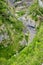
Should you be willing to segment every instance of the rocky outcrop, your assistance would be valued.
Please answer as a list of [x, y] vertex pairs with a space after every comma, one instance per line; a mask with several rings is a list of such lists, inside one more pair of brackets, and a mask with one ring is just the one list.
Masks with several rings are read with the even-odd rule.
[[39, 0], [39, 4], [42, 8], [43, 6], [43, 1], [41, 0]]
[[[28, 18], [25, 18], [25, 15], [19, 18], [17, 19], [21, 21], [22, 21], [24, 25], [27, 29], [29, 32], [29, 43], [31, 43], [36, 33], [36, 29], [35, 28], [36, 24], [35, 21], [30, 18], [26, 19]], [[25, 28], [24, 30], [26, 30]]]

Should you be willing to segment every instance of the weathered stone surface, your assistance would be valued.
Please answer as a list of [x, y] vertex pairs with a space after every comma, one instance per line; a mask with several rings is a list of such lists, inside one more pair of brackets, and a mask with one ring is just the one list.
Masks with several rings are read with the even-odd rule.
[[43, 1], [41, 0], [39, 0], [39, 4], [42, 8], [43, 6]]
[[[29, 32], [29, 43], [31, 43], [36, 33], [36, 29], [35, 28], [36, 24], [35, 21], [28, 17], [29, 18], [25, 18], [25, 15], [19, 18], [17, 19], [21, 21], [22, 21], [25, 27], [28, 29], [26, 30], [25, 28], [24, 31], [26, 32], [28, 30]], [[21, 42], [24, 43], [24, 41]]]

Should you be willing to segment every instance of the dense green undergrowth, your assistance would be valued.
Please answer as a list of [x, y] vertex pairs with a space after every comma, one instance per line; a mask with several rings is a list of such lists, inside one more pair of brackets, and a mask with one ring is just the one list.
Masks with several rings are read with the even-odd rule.
[[[17, 57], [14, 57], [14, 56], [10, 59], [9, 60], [8, 62], [10, 62], [6, 64], [9, 65], [42, 65], [43, 63], [43, 20], [40, 20], [40, 24], [41, 23], [39, 28], [38, 29], [37, 33], [32, 43], [28, 46], [23, 49]], [[43, 8], [39, 7], [39, 6], [35, 1], [35, 4], [31, 5], [29, 9], [30, 11], [30, 13], [28, 14], [32, 15], [32, 18], [36, 21], [38, 21], [39, 20], [37, 16], [37, 15], [42, 16], [43, 14]], [[38, 9], [38, 10], [37, 11], [37, 9]], [[35, 15], [34, 16], [34, 14], [35, 14]]]
[[[23, 22], [18, 21], [13, 15], [15, 13], [11, 12], [13, 11], [11, 7], [10, 9], [8, 5], [7, 5], [5, 0], [0, 0], [0, 38], [2, 38], [1, 35], [3, 36], [3, 39], [0, 41], [0, 59], [1, 57], [4, 58], [8, 59], [13, 55], [17, 53], [15, 52], [20, 52], [18, 51], [23, 50], [21, 49], [25, 47], [23, 46], [18, 42], [21, 41], [24, 37], [25, 39], [23, 31], [24, 27], [22, 23]], [[10, 10], [11, 10], [11, 11], [10, 12]]]
[[31, 15], [32, 19], [34, 19], [36, 22], [38, 20], [38, 16], [43, 16], [43, 8], [39, 6], [38, 0], [36, 0], [35, 3], [32, 4], [29, 8], [29, 15]]
[[43, 23], [42, 23], [38, 32], [35, 38], [31, 44], [23, 50], [22, 50], [16, 59], [16, 60], [15, 62], [14, 58], [9, 61], [13, 60], [13, 61], [8, 63], [8, 65], [41, 65], [43, 62]]
[[[19, 40], [20, 41], [24, 38], [25, 34], [24, 36], [23, 31], [24, 26], [23, 26], [22, 22], [18, 21], [16, 17], [15, 18], [13, 14], [15, 13], [12, 12], [12, 8], [8, 8], [10, 7], [6, 4], [5, 0], [0, 0], [0, 35], [7, 33], [8, 37], [8, 39], [4, 38], [0, 44], [0, 65], [42, 65], [43, 63], [43, 21], [40, 20], [41, 23], [37, 33], [31, 44], [24, 48], [24, 46], [22, 46], [19, 44]], [[29, 10], [30, 10], [30, 16], [31, 14], [33, 18], [36, 22], [37, 20], [37, 15], [38, 15], [42, 16], [43, 14], [43, 8], [40, 8], [39, 5], [35, 4], [31, 6]], [[37, 9], [36, 8], [38, 8], [38, 12]], [[36, 13], [35, 14], [35, 15], [32, 14]]]

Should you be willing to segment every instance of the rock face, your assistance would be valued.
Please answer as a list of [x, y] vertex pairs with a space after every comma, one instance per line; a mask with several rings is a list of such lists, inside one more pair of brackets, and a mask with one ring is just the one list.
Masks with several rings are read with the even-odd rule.
[[32, 0], [23, 0], [21, 1], [30, 2], [34, 0]]
[[5, 25], [4, 24], [0, 26], [0, 43], [4, 40], [8, 40], [9, 38], [8, 34], [7, 33]]
[[12, 4], [17, 0], [9, 0]]
[[[25, 27], [26, 27], [30, 34], [29, 35], [29, 43], [31, 43], [36, 33], [36, 29], [35, 28], [36, 24], [35, 21], [30, 18], [26, 19], [25, 16], [26, 15], [23, 16], [17, 19], [21, 21], [22, 21]], [[25, 30], [26, 30], [26, 29], [25, 28]]]
[[[16, 0], [8, 0], [8, 3], [10, 1], [11, 4], [15, 6], [22, 6], [24, 2], [26, 5], [29, 6], [33, 0], [21, 0], [21, 1], [18, 1], [16, 2]], [[15, 2], [15, 3], [14, 3]]]
[[29, 27], [33, 27], [34, 28], [36, 24], [35, 25], [35, 21], [30, 18], [26, 19], [23, 15], [23, 17], [17, 18], [22, 21], [25, 26]]
[[41, 0], [39, 0], [39, 4], [42, 8], [43, 6], [43, 1]]

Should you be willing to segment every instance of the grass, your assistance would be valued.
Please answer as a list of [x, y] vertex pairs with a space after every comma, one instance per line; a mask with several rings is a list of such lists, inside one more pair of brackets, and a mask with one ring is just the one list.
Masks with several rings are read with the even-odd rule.
[[14, 62], [14, 57], [13, 57], [12, 61], [13, 60], [11, 64], [9, 62], [8, 65], [41, 65], [43, 62], [43, 23], [42, 23], [36, 36], [32, 43], [28, 46], [22, 50]]
[[[2, 40], [2, 42], [0, 43], [0, 59], [2, 56], [3, 58], [8, 59], [11, 58], [12, 55], [16, 54], [16, 51], [18, 51], [18, 52], [23, 49], [22, 48], [24, 48], [25, 46], [22, 46], [20, 44], [19, 41], [21, 41], [24, 38], [25, 35], [24, 36], [23, 29], [24, 29], [24, 26], [23, 26], [22, 22], [19, 21], [19, 20], [18, 20], [13, 16], [14, 13], [13, 11], [13, 8], [12, 7], [10, 9], [9, 6], [6, 3], [5, 1], [2, 1], [2, 0], [0, 1], [0, 7], [1, 9], [0, 9], [0, 35], [3, 34], [7, 33], [8, 36], [10, 37], [7, 40], [5, 39]], [[2, 26], [4, 25], [4, 28]], [[10, 14], [11, 13], [11, 14]], [[1, 27], [2, 27], [2, 28]]]
[[[29, 8], [29, 15], [33, 16], [32, 17], [32, 20], [33, 18], [36, 22], [38, 20], [38, 16], [43, 16], [43, 8], [40, 7], [38, 3], [39, 2], [36, 2], [32, 4]], [[35, 0], [37, 1], [39, 0]]]
[[[9, 63], [7, 65], [42, 65], [43, 62], [43, 21], [40, 21], [41, 23], [39, 29], [38, 29], [37, 33], [33, 41], [30, 45], [24, 48], [19, 54], [19, 55], [16, 57], [16, 59], [14, 57], [9, 60]], [[34, 12], [37, 14], [34, 16], [35, 17], [35, 19], [33, 18], [35, 21], [37, 21], [36, 17], [37, 17], [37, 15], [43, 16], [41, 14], [43, 14], [42, 11], [43, 11], [43, 8], [41, 9], [39, 8], [40, 10], [37, 12], [37, 9], [36, 8], [40, 7], [37, 4], [35, 4], [30, 7], [30, 11], [31, 12], [30, 15]], [[41, 13], [38, 12], [40, 11]], [[32, 17], [33, 17], [33, 14]], [[35, 6], [34, 6], [35, 5]], [[37, 6], [38, 6], [38, 7]], [[36, 9], [36, 10], [35, 9]], [[14, 59], [15, 59], [15, 60]], [[13, 61], [12, 60], [13, 60]], [[11, 61], [12, 61], [12, 62]]]
[[7, 61], [5, 58], [0, 58], [0, 65], [6, 65]]
[[24, 15], [26, 11], [22, 10], [18, 11], [20, 12], [17, 12], [18, 17], [20, 17]]
[[[9, 7], [5, 2], [5, 0], [0, 0], [0, 34], [4, 34], [6, 31], [9, 36], [10, 37], [6, 40], [5, 38], [0, 44], [0, 65], [42, 65], [43, 61], [43, 21], [41, 21], [41, 23], [37, 33], [32, 43], [29, 45], [25, 47], [24, 45], [24, 47], [19, 44], [19, 40], [20, 42], [24, 37], [25, 36], [23, 32], [24, 27], [22, 23], [23, 22], [18, 21], [16, 17], [15, 18], [13, 14], [14, 14], [13, 8], [9, 8]], [[36, 4], [35, 4], [31, 6], [30, 9], [30, 15], [33, 14], [34, 11], [36, 13], [35, 18], [35, 19], [33, 18], [35, 21], [38, 14], [39, 15], [42, 16], [43, 14], [43, 8], [41, 9], [37, 7], [40, 7]], [[4, 26], [5, 24], [4, 29], [1, 29], [1, 27], [4, 23]], [[40, 9], [40, 13], [41, 12], [40, 14], [38, 9], [38, 12], [36, 8]], [[28, 35], [27, 37], [26, 35], [26, 41], [27, 39]], [[7, 44], [7, 47], [4, 46]], [[9, 14], [8, 12], [9, 10]]]

